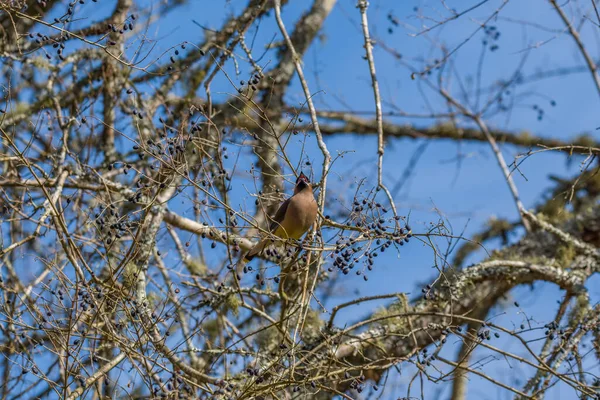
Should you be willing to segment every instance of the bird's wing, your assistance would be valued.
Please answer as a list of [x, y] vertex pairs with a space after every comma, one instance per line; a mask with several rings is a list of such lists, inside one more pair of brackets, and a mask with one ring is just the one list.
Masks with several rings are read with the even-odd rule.
[[290, 201], [292, 197], [291, 197], [281, 204], [281, 205], [272, 219], [270, 224], [269, 229], [270, 232], [274, 232], [280, 225], [283, 221], [289, 205]]

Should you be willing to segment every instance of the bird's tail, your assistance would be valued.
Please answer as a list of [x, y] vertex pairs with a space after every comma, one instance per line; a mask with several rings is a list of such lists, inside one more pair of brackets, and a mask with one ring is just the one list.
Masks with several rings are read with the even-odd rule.
[[248, 253], [244, 256], [244, 260], [247, 262], [251, 261], [254, 257], [262, 252], [266, 246], [269, 238], [265, 238], [258, 243], [248, 251]]

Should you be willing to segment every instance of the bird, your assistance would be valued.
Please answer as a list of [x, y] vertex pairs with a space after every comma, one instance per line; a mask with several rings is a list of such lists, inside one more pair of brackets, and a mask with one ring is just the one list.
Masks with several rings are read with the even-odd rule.
[[[269, 232], [278, 237], [284, 239], [300, 239], [305, 232], [312, 226], [316, 219], [318, 207], [314, 195], [312, 186], [307, 176], [301, 172], [296, 181], [293, 195], [284, 202], [281, 205], [275, 214], [269, 227]], [[243, 259], [250, 262], [254, 257], [262, 252], [270, 240], [269, 237], [265, 237], [250, 249]]]

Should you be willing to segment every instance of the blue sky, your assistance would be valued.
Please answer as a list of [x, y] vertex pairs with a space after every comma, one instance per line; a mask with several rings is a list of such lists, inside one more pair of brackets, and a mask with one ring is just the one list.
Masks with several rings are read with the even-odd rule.
[[[505, 181], [487, 144], [436, 140], [430, 142], [396, 200], [399, 212], [410, 217], [413, 230], [422, 232], [439, 219], [436, 209], [448, 220], [457, 235], [464, 229], [467, 237], [480, 229], [487, 219], [493, 216], [517, 219], [517, 213]], [[308, 51], [302, 63], [318, 109], [373, 111], [374, 106], [367, 65], [364, 60], [358, 12], [353, 1], [339, 1], [326, 22], [321, 36]], [[498, 80], [510, 78], [526, 54], [527, 60], [522, 72], [525, 76], [549, 69], [582, 65], [582, 60], [554, 12], [545, 1], [509, 2], [497, 18], [490, 22], [502, 33], [496, 43], [500, 48], [494, 52], [486, 51], [481, 75], [482, 87], [488, 87]], [[509, 114], [486, 120], [490, 127], [516, 132], [526, 130], [543, 137], [555, 137], [567, 140], [583, 132], [594, 132], [598, 124], [598, 95], [587, 72], [564, 77], [537, 81], [512, 89], [518, 104]], [[432, 23], [417, 17], [418, 13], [437, 18], [449, 15], [438, 1], [371, 1], [369, 17], [374, 37], [399, 51], [410, 64], [423, 67], [418, 60], [436, 57], [430, 42], [436, 41], [451, 49], [463, 42], [501, 5], [502, 1], [492, 1], [457, 20], [418, 37], [413, 35]], [[429, 281], [434, 275], [432, 249], [418, 241], [413, 241], [403, 249], [399, 259], [389, 251], [369, 276], [368, 283], [351, 275], [341, 278], [338, 298], [331, 299], [329, 306], [357, 296], [396, 292], [419, 294], [419, 284]], [[182, 41], [200, 39], [203, 33], [193, 20], [207, 27], [218, 28], [226, 16], [238, 11], [245, 2], [223, 1], [198, 1], [170, 13], [149, 29], [149, 37], [160, 38], [156, 44], [155, 55]], [[394, 104], [405, 112], [426, 113], [432, 108], [437, 111], [446, 109], [440, 97], [410, 77], [410, 70], [375, 45], [375, 59], [384, 101]], [[331, 153], [350, 151], [335, 167], [330, 178], [330, 191], [343, 190], [349, 179], [367, 177], [373, 180], [377, 141], [374, 136], [357, 136], [345, 134], [327, 138], [326, 142]], [[526, 207], [535, 207], [545, 189], [549, 187], [548, 175], [568, 176], [576, 172], [580, 159], [576, 158], [569, 169], [563, 154], [542, 153], [521, 164], [521, 172], [526, 178], [517, 173], [514, 178]], [[530, 314], [543, 325], [552, 317], [562, 293], [549, 285], [536, 285], [534, 290], [519, 288], [511, 294], [521, 302], [521, 309], [508, 305], [494, 321], [508, 327], [522, 323]], [[386, 184], [394, 186], [415, 152], [423, 144], [423, 140], [393, 139], [387, 142], [384, 167]], [[463, 81], [475, 76], [485, 34], [480, 30], [451, 58]], [[254, 45], [255, 54], [261, 54], [264, 43], [281, 40], [272, 16], [261, 23]], [[510, 367], [502, 360], [486, 365], [494, 376], [507, 381], [532, 373], [517, 366]], [[506, 392], [501, 393], [477, 377], [471, 377], [470, 398], [507, 398]], [[338, 322], [351, 322], [386, 303], [372, 302], [340, 312]], [[289, 30], [310, 2], [295, 1], [284, 9], [283, 18]], [[410, 374], [389, 377], [400, 384], [400, 390], [390, 384], [383, 397], [391, 398], [405, 390]], [[286, 98], [292, 105], [305, 101], [299, 83], [295, 78]], [[222, 92], [224, 97], [235, 91], [222, 75], [214, 81], [213, 92]], [[437, 122], [429, 119], [397, 118], [393, 122], [426, 126]], [[312, 135], [308, 141], [308, 156], [319, 166], [320, 155]], [[403, 25], [389, 34], [387, 16], [391, 10]], [[523, 149], [502, 145], [503, 152], [509, 163]], [[461, 10], [477, 2], [455, 1], [447, 4]], [[596, 44], [593, 29], [582, 31], [589, 43]], [[263, 65], [277, 61], [272, 53], [267, 53], [261, 61]], [[504, 346], [521, 354], [522, 350], [505, 338]], [[549, 394], [549, 398], [559, 398], [566, 393], [559, 388]], [[539, 122], [534, 106], [545, 109], [544, 118]], [[233, 64], [229, 62], [224, 68], [231, 76], [236, 75]], [[298, 160], [300, 144], [289, 153]], [[239, 192], [240, 202], [248, 203], [247, 194]], [[446, 348], [450, 356], [459, 346], [455, 344]], [[485, 253], [481, 252], [469, 261], [479, 261]], [[433, 395], [435, 388], [428, 385], [429, 396]], [[450, 88], [458, 93], [456, 80]], [[539, 29], [534, 23], [544, 25], [547, 29]], [[597, 298], [598, 292], [592, 288], [592, 295]], [[442, 393], [448, 396], [449, 384]], [[315, 166], [317, 177], [321, 169]], [[248, 66], [239, 65], [243, 72]]]
[[[517, 219], [516, 210], [504, 179], [486, 143], [458, 143], [437, 139], [429, 144], [397, 199], [398, 210], [404, 215], [410, 214], [414, 231], [425, 231], [430, 223], [439, 221], [435, 206], [459, 234], [466, 225], [466, 236], [478, 231], [490, 216]], [[305, 73], [318, 108], [340, 110], [374, 110], [367, 65], [364, 61], [358, 11], [354, 1], [339, 1], [325, 24], [322, 37], [314, 43], [304, 59]], [[547, 69], [581, 65], [582, 61], [569, 36], [565, 35], [554, 10], [544, 1], [517, 2], [513, 0], [492, 23], [501, 33], [495, 53], [486, 52], [481, 77], [484, 88], [501, 79], [509, 79], [526, 54], [528, 58], [522, 73], [526, 76]], [[527, 130], [536, 135], [567, 140], [583, 132], [594, 132], [598, 124], [598, 95], [587, 72], [564, 77], [538, 81], [513, 89], [519, 103], [509, 117], [505, 115], [486, 121], [491, 127], [513, 131]], [[338, 298], [331, 301], [329, 306], [356, 296], [395, 292], [419, 293], [419, 285], [435, 276], [431, 248], [413, 240], [402, 252], [399, 259], [388, 252], [365, 282], [351, 275], [342, 278]], [[374, 36], [396, 49], [415, 65], [420, 65], [415, 60], [433, 57], [430, 42], [424, 37], [410, 36], [421, 30], [421, 21], [415, 15], [414, 6], [428, 16], [447, 15], [438, 1], [371, 1], [369, 16]], [[406, 112], [426, 113], [429, 109], [419, 89], [419, 81], [410, 79], [410, 71], [376, 46], [375, 57], [383, 98]], [[376, 138], [372, 136], [359, 137], [346, 134], [326, 138], [330, 152], [352, 151], [335, 168], [330, 178], [330, 190], [343, 187], [352, 176], [375, 178], [373, 166], [376, 162]], [[542, 153], [521, 164], [521, 172], [526, 179], [517, 173], [514, 178], [526, 207], [534, 207], [540, 200], [540, 195], [549, 186], [548, 175], [569, 176], [577, 171], [579, 158], [568, 168], [563, 154]], [[507, 327], [518, 325], [532, 315], [543, 326], [552, 316], [563, 293], [548, 285], [536, 285], [534, 290], [519, 288], [511, 294], [521, 302], [521, 308], [515, 308], [509, 300], [506, 309], [497, 309], [495, 313], [506, 313], [493, 320]], [[177, 20], [178, 28], [159, 42], [166, 47], [200, 32], [188, 15], [207, 26], [219, 26], [224, 10], [236, 9], [236, 2], [200, 2], [174, 13], [170, 18]], [[444, 43], [450, 50], [463, 41], [503, 2], [491, 1], [467, 15], [429, 33], [429, 38]], [[397, 139], [388, 141], [385, 157], [386, 184], [393, 186], [423, 141]], [[484, 35], [479, 31], [466, 43], [452, 60], [464, 80], [475, 75]], [[497, 360], [485, 366], [495, 377], [508, 382], [513, 378], [523, 380], [531, 371]], [[509, 398], [479, 378], [471, 377], [470, 398]], [[381, 304], [373, 302], [341, 312], [338, 321], [355, 321]], [[289, 30], [308, 2], [294, 2], [284, 10], [283, 17]], [[387, 388], [384, 398], [391, 398], [404, 391], [411, 374], [389, 377], [400, 383], [400, 389]], [[276, 30], [272, 18], [262, 23], [257, 37], [269, 42]], [[388, 33], [387, 15], [391, 10], [409, 28], [394, 28], [393, 34]], [[287, 95], [290, 103], [303, 101], [303, 93], [295, 79]], [[425, 88], [427, 100], [435, 110], [445, 110], [441, 98]], [[426, 126], [436, 122], [428, 119], [397, 118], [394, 122]], [[312, 136], [309, 141], [309, 155], [317, 166], [320, 155]], [[503, 152], [509, 163], [522, 149], [503, 145]], [[559, 398], [573, 393], [557, 387], [547, 398]], [[503, 346], [522, 355], [522, 349], [503, 337]], [[582, 31], [589, 43], [596, 44], [593, 29]], [[460, 10], [477, 2], [448, 2]], [[544, 119], [539, 122], [534, 106], [545, 109]], [[172, 31], [169, 22], [163, 22], [158, 34]], [[543, 30], [514, 20], [541, 24], [551, 30]], [[449, 355], [458, 348], [457, 344], [446, 348]], [[598, 291], [593, 286], [590, 292], [596, 300]], [[542, 336], [542, 331], [532, 333], [531, 338]], [[428, 386], [429, 396], [433, 396], [435, 388]], [[225, 92], [232, 92], [222, 80]], [[483, 251], [470, 261], [481, 259]], [[263, 62], [271, 60], [267, 54]], [[443, 394], [448, 395], [449, 384]]]
[[[395, 200], [400, 214], [409, 216], [414, 232], [425, 232], [431, 223], [437, 223], [441, 214], [458, 234], [464, 230], [467, 237], [477, 232], [491, 216], [515, 220], [518, 216], [507, 185], [487, 144], [434, 140], [429, 142], [409, 178]], [[374, 105], [367, 64], [362, 58], [364, 52], [356, 1], [340, 0], [325, 23], [322, 35], [307, 52], [302, 65], [318, 110], [374, 111]], [[485, 53], [481, 77], [484, 88], [511, 76], [525, 55], [524, 76], [550, 69], [583, 65], [582, 59], [549, 3], [543, 0], [510, 1], [488, 25], [494, 25], [501, 34], [496, 43], [499, 50]], [[568, 140], [583, 132], [590, 132], [597, 138], [596, 127], [600, 126], [598, 95], [588, 72], [536, 81], [511, 89], [518, 105], [511, 112], [486, 120], [490, 127], [516, 132], [526, 130], [538, 136]], [[457, 20], [419, 36], [414, 35], [433, 23], [417, 16], [422, 15], [438, 19], [450, 16], [438, 0], [420, 1], [373, 1], [368, 10], [373, 36], [400, 52], [406, 62], [415, 67], [424, 67], [419, 60], [439, 57], [439, 51], [432, 49], [432, 41], [452, 49], [466, 40], [504, 2], [499, 0], [489, 2]], [[368, 282], [351, 275], [341, 278], [338, 297], [331, 299], [329, 307], [357, 296], [397, 292], [420, 294], [420, 285], [435, 276], [432, 250], [417, 239], [403, 248], [399, 258], [390, 251], [381, 257]], [[218, 28], [229, 15], [237, 13], [247, 2], [218, 0], [196, 0], [163, 15], [147, 29], [146, 36], [156, 42], [149, 59], [160, 54], [185, 41], [199, 42], [205, 33], [194, 21], [209, 28]], [[406, 112], [417, 113], [445, 110], [444, 101], [418, 79], [411, 79], [411, 71], [376, 45], [375, 58], [383, 99]], [[330, 153], [349, 152], [335, 166], [329, 179], [330, 197], [339, 192], [340, 201], [348, 203], [348, 182], [365, 177], [375, 181], [377, 137], [344, 134], [325, 138]], [[547, 175], [570, 176], [578, 171], [581, 157], [575, 157], [570, 167], [564, 154], [541, 153], [525, 161], [514, 178], [525, 206], [532, 209], [540, 200], [540, 194], [551, 185]], [[552, 317], [561, 293], [548, 285], [536, 285], [535, 291], [520, 287], [512, 295], [521, 302], [521, 309], [508, 305], [496, 322], [508, 327], [522, 322], [524, 313], [535, 316], [542, 326]], [[393, 187], [425, 140], [392, 139], [387, 142], [384, 167], [386, 185]], [[472, 36], [451, 59], [464, 82], [475, 80], [485, 32], [479, 31]], [[261, 23], [253, 47], [254, 54], [260, 57], [267, 42], [281, 39], [272, 15]], [[337, 321], [351, 322], [386, 303], [373, 302], [341, 312]], [[507, 398], [506, 394], [497, 393], [478, 378], [472, 378], [471, 398]], [[310, 3], [306, 1], [291, 1], [282, 14], [288, 30]], [[212, 84], [216, 99], [224, 99], [235, 90], [220, 73]], [[307, 155], [312, 160], [315, 174], [319, 179], [321, 155], [311, 134], [307, 141]], [[581, 33], [593, 55], [597, 57], [597, 32], [589, 22]], [[299, 83], [295, 78], [286, 98], [291, 105], [305, 101]], [[389, 122], [429, 126], [439, 121], [421, 118], [393, 118]], [[494, 376], [518, 374], [504, 363], [488, 364]], [[253, 199], [239, 186], [234, 192], [233, 204], [253, 204]], [[518, 153], [526, 151], [512, 146], [501, 146], [509, 164]], [[445, 1], [460, 11], [479, 2], [474, 1]], [[290, 145], [290, 154], [297, 163], [300, 159], [300, 139]], [[234, 148], [245, 156], [240, 165], [247, 170], [252, 159], [246, 149]], [[261, 61], [261, 66], [276, 63], [275, 52], [268, 52]], [[388, 33], [390, 12], [402, 22]], [[86, 15], [85, 5], [81, 13], [93, 20], [103, 18], [102, 10]], [[248, 79], [248, 66], [240, 63], [242, 74], [233, 80]], [[223, 69], [235, 77], [235, 66], [229, 61]], [[545, 110], [544, 118], [539, 122], [534, 106]], [[485, 254], [482, 250], [468, 261], [480, 261]], [[553, 391], [548, 398], [560, 398], [560, 388]], [[394, 389], [387, 389], [384, 398], [394, 398]], [[458, 82], [454, 81], [450, 90], [459, 95]], [[598, 289], [590, 287], [594, 301], [598, 299]], [[409, 375], [404, 375], [396, 380], [403, 385]], [[147, 2], [159, 10], [160, 2]], [[247, 34], [247, 41], [255, 33], [254, 28]], [[392, 109], [384, 105], [384, 112]]]

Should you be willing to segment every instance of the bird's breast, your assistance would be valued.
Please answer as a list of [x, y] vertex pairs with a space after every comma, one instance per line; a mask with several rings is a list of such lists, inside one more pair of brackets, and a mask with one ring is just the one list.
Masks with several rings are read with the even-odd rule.
[[286, 214], [276, 235], [281, 237], [288, 238], [299, 239], [311, 226], [315, 222], [317, 211], [316, 202], [313, 196], [309, 196], [297, 195], [290, 199], [290, 202]]

